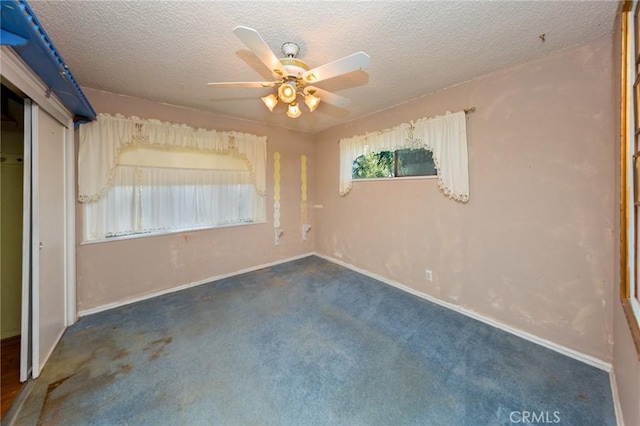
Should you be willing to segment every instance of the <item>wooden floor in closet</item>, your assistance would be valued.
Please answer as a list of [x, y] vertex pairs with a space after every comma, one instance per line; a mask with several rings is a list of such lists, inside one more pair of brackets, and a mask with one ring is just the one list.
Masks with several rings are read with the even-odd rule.
[[0, 348], [1, 364], [1, 380], [0, 384], [1, 390], [1, 417], [4, 417], [7, 412], [10, 408], [15, 398], [21, 389], [22, 385], [19, 380], [20, 360], [20, 336], [7, 338], [2, 340]]

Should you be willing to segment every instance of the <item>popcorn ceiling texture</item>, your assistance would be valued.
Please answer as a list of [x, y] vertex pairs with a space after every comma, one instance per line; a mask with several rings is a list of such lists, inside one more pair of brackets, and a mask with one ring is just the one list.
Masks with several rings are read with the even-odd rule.
[[[535, 59], [556, 50], [583, 43], [612, 33], [618, 2], [562, 2], [548, 1], [526, 2], [397, 2], [333, 2], [329, 5], [318, 1], [294, 3], [270, 2], [169, 2], [153, 1], [129, 2], [113, 1], [99, 2], [33, 1], [31, 6], [79, 82], [83, 86], [216, 113], [312, 133], [397, 105], [406, 101], [496, 70]], [[259, 100], [272, 89], [209, 89], [206, 82], [272, 80], [269, 71], [231, 32], [238, 24], [255, 28], [279, 57], [282, 43], [292, 41], [301, 46], [299, 58], [315, 67], [361, 50], [372, 56], [370, 68], [323, 82], [317, 86], [352, 99], [347, 110], [324, 104], [313, 114], [304, 109], [302, 118], [289, 120], [280, 104], [272, 114]], [[542, 42], [539, 37], [544, 32], [546, 41]]]

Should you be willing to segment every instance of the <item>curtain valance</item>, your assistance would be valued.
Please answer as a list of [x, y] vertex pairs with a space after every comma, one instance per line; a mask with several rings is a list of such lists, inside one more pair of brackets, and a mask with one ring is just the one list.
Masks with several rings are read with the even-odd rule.
[[214, 130], [196, 129], [183, 124], [173, 124], [151, 119], [141, 119], [137, 117], [126, 117], [119, 115], [99, 114], [97, 120], [80, 127], [78, 163], [78, 174], [79, 198], [81, 202], [98, 200], [104, 196], [111, 186], [120, 151], [127, 146], [143, 145], [163, 149], [186, 149], [236, 155], [244, 158], [248, 164], [252, 182], [260, 195], [266, 195], [266, 137], [236, 132], [218, 132]]
[[346, 195], [352, 188], [353, 163], [359, 156], [368, 152], [393, 151], [405, 148], [422, 148], [432, 151], [434, 162], [438, 172], [438, 185], [448, 197], [461, 202], [468, 202], [469, 196], [468, 160], [466, 129], [466, 114], [461, 111], [437, 117], [420, 119], [415, 122], [405, 123], [388, 130], [340, 139], [340, 175], [339, 190], [341, 195]]

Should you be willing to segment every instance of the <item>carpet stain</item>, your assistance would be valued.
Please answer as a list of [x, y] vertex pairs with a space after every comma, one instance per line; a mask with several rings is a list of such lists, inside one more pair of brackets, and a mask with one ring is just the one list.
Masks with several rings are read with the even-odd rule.
[[50, 396], [51, 392], [57, 388], [74, 375], [72, 373], [72, 375], [65, 377], [54, 382], [49, 384], [48, 388], [47, 389], [47, 398]]
[[121, 348], [117, 350], [116, 351], [112, 358], [113, 361], [117, 360], [122, 359], [126, 357], [130, 354], [127, 350]]
[[144, 349], [145, 352], [151, 352], [148, 359], [151, 361], [158, 359], [162, 355], [164, 354], [164, 350], [167, 345], [172, 342], [172, 338], [173, 337], [169, 336], [150, 342]]
[[[95, 369], [90, 373], [90, 369], [85, 369], [80, 373], [76, 373], [63, 378], [49, 384], [46, 393], [40, 413], [38, 421], [38, 426], [57, 424], [65, 424], [64, 418], [74, 401], [87, 392], [104, 391], [116, 380], [117, 376], [124, 374], [128, 374], [133, 371], [133, 367], [129, 363], [120, 365], [115, 371], [101, 373]], [[68, 381], [68, 386], [59, 387]], [[91, 387], [87, 388], [87, 383], [91, 383]], [[102, 364], [102, 366], [108, 366], [108, 364]], [[59, 392], [54, 391], [60, 388]], [[97, 372], [98, 376], [94, 376]]]
[[52, 392], [75, 374], [72, 374], [49, 384], [47, 388], [46, 395], [43, 403], [43, 407], [40, 413], [40, 416], [38, 420], [38, 426], [46, 424], [43, 421], [42, 416], [45, 412], [45, 408], [49, 408], [48, 407]]
[[587, 398], [587, 396], [583, 393], [579, 393], [578, 395], [578, 399], [579, 398], [583, 400], [586, 400]]
[[266, 283], [267, 286], [272, 288], [277, 287], [282, 287], [290, 285], [287, 281], [280, 277], [276, 276], [271, 279], [269, 279]]

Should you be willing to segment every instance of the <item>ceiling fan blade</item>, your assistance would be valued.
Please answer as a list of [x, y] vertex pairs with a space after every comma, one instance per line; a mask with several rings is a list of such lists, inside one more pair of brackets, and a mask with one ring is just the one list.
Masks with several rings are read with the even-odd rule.
[[255, 29], [242, 26], [238, 26], [233, 31], [236, 36], [271, 70], [274, 75], [281, 77], [287, 74], [279, 60], [273, 52]]
[[219, 88], [263, 88], [274, 87], [276, 83], [279, 83], [279, 80], [274, 82], [229, 82], [207, 83], [208, 87]]
[[367, 67], [370, 63], [370, 56], [361, 51], [318, 67], [312, 69], [304, 73], [302, 77], [307, 82], [313, 83], [328, 79]]
[[347, 98], [340, 96], [322, 89], [310, 86], [304, 88], [304, 94], [310, 94], [317, 97], [321, 99], [321, 101], [341, 108], [348, 106], [351, 101]]

